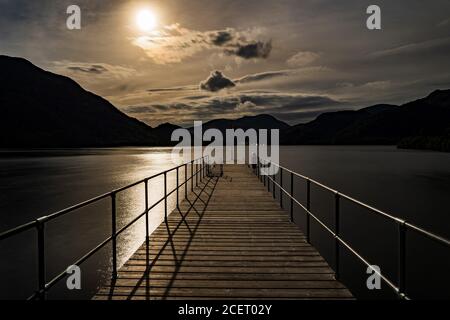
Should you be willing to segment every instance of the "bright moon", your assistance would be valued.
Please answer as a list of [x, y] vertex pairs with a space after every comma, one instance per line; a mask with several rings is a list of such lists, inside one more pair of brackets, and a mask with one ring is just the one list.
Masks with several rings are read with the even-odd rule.
[[138, 12], [136, 16], [136, 23], [140, 30], [145, 31], [149, 31], [153, 30], [156, 26], [157, 23], [155, 14], [150, 10], [146, 9], [143, 9]]

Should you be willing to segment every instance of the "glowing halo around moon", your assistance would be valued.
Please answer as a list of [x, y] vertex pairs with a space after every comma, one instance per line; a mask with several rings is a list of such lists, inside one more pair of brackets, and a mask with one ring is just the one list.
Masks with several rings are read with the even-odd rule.
[[137, 12], [136, 17], [136, 24], [140, 31], [148, 32], [151, 31], [155, 29], [157, 25], [157, 18], [154, 12], [150, 9], [142, 9]]

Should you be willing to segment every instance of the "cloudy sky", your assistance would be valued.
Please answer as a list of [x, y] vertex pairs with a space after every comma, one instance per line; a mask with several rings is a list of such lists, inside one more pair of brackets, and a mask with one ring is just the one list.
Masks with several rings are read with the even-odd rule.
[[[420, 0], [373, 1], [357, 0], [171, 0], [157, 1], [91, 0], [52, 1], [48, 0], [0, 0], [0, 54], [23, 57], [45, 69], [72, 77], [88, 90], [103, 96], [123, 111], [152, 125], [167, 122], [190, 126], [194, 120], [208, 120], [221, 117], [234, 118], [244, 115], [268, 113], [290, 123], [307, 122], [324, 111], [361, 108], [376, 103], [399, 103], [424, 96], [435, 89], [450, 89], [450, 0]], [[369, 31], [366, 27], [366, 9], [371, 4], [380, 5], [382, 12], [382, 30]], [[66, 8], [72, 4], [78, 4], [82, 11], [82, 30], [68, 30], [66, 26]], [[147, 31], [138, 23], [137, 15], [145, 10], [154, 14], [154, 27]]]

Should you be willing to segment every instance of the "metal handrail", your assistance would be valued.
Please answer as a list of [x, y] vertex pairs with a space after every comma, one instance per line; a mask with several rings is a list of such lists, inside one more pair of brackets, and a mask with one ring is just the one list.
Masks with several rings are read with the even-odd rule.
[[[450, 247], [450, 240], [437, 235], [414, 225], [404, 220], [386, 213], [327, 186], [317, 181], [306, 176], [293, 171], [278, 164], [258, 158], [258, 162], [254, 172], [265, 185], [267, 181], [268, 192], [270, 189], [269, 181], [272, 182], [273, 196], [275, 199], [275, 185], [280, 189], [280, 204], [282, 208], [283, 193], [287, 195], [290, 200], [290, 214], [291, 220], [293, 223], [293, 208], [294, 202], [306, 212], [306, 239], [309, 244], [310, 240], [310, 216], [335, 239], [335, 276], [338, 280], [340, 276], [339, 267], [339, 245], [341, 244], [368, 267], [373, 267], [365, 258], [339, 235], [340, 215], [340, 199], [343, 198], [366, 209], [374, 213], [398, 224], [398, 237], [399, 241], [398, 256], [398, 285], [380, 273], [376, 270], [372, 269], [389, 287], [395, 291], [400, 298], [405, 299], [410, 299], [406, 294], [405, 278], [406, 274], [406, 231], [409, 229], [414, 231], [445, 246]], [[329, 227], [319, 218], [311, 212], [310, 205], [311, 183], [312, 183], [334, 194], [335, 196], [335, 230]], [[307, 202], [306, 206], [299, 202], [294, 196], [293, 188], [294, 186], [294, 177], [299, 177], [306, 181], [307, 187]], [[280, 172], [280, 184], [276, 181], [274, 173], [274, 179], [268, 175], [261, 175], [261, 166], [273, 165], [279, 168]], [[290, 193], [283, 188], [283, 171], [290, 173]]]
[[[167, 198], [175, 192], [177, 193], [176, 202], [177, 207], [179, 207], [179, 189], [185, 185], [185, 196], [187, 199], [187, 194], [188, 182], [191, 181], [191, 191], [194, 188], [194, 176], [196, 181], [195, 184], [197, 187], [200, 178], [200, 183], [209, 171], [209, 167], [208, 156], [203, 156], [180, 165], [114, 190], [48, 215], [40, 217], [33, 221], [24, 224], [4, 232], [0, 233], [0, 241], [17, 235], [34, 228], [37, 228], [38, 244], [38, 287], [34, 294], [30, 296], [27, 300], [32, 300], [38, 298], [45, 301], [47, 291], [67, 275], [65, 270], [47, 282], [45, 272], [46, 268], [45, 249], [45, 224], [50, 221], [74, 211], [104, 199], [111, 198], [112, 202], [112, 230], [111, 235], [104, 240], [76, 261], [73, 265], [80, 265], [109, 243], [112, 242], [112, 277], [117, 278], [117, 245], [116, 240], [119, 235], [130, 227], [144, 216], [146, 217], [146, 237], [145, 241], [147, 248], [149, 244], [148, 214], [151, 210], [164, 201], [165, 205], [164, 212], [165, 222], [168, 215]], [[125, 225], [116, 231], [117, 220], [116, 211], [116, 195], [123, 191], [143, 183], [145, 184], [145, 210]], [[164, 196], [150, 206], [148, 206], [148, 182], [153, 179], [160, 176], [164, 176]], [[167, 189], [167, 174], [176, 170], [176, 187], [168, 193]], [[179, 172], [180, 168], [184, 168], [185, 172], [185, 180], [180, 184], [179, 177]], [[191, 165], [190, 176], [188, 179], [188, 165]], [[194, 163], [196, 168], [194, 173]]]

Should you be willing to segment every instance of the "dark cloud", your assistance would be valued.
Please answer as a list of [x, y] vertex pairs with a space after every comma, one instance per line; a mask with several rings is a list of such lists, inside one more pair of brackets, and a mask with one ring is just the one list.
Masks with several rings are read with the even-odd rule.
[[240, 44], [236, 44], [234, 49], [227, 49], [225, 52], [230, 55], [235, 55], [242, 58], [246, 59], [261, 58], [265, 59], [269, 57], [272, 47], [271, 41], [266, 42], [258, 41], [253, 43], [245, 44], [246, 43]]
[[158, 107], [159, 107], [166, 110], [168, 109], [168, 107], [164, 105], [156, 106], [130, 106], [123, 109], [124, 112], [131, 114], [151, 113], [154, 113]]
[[258, 95], [252, 94], [254, 95], [241, 95], [240, 98], [242, 102], [251, 102], [256, 105], [259, 106], [273, 107], [273, 110], [282, 110], [287, 112], [290, 111], [295, 111], [303, 108], [320, 108], [324, 106], [329, 106], [342, 105], [343, 103], [334, 100], [328, 97], [324, 96], [304, 96], [300, 95], [278, 94], [264, 94]]
[[249, 39], [248, 37], [240, 35], [233, 29], [228, 29], [215, 32], [210, 35], [210, 44], [214, 46], [223, 47], [227, 55], [234, 55], [246, 59], [260, 58], [264, 59], [268, 58], [272, 49], [272, 45], [271, 41], [264, 42], [262, 41], [256, 41], [256, 39]]
[[196, 89], [192, 86], [177, 86], [177, 87], [159, 88], [157, 88], [147, 89], [147, 92], [154, 93], [173, 92], [183, 91], [187, 90], [191, 90]]
[[123, 111], [130, 114], [139, 114], [152, 113], [167, 112], [171, 112], [183, 110], [188, 110], [192, 108], [191, 106], [186, 104], [180, 103], [171, 103], [173, 104], [162, 105], [164, 104], [159, 104], [140, 106], [130, 106], [123, 108]]
[[211, 43], [217, 46], [221, 46], [231, 41], [234, 37], [234, 36], [231, 31], [219, 31], [216, 33], [211, 35]]
[[101, 74], [109, 71], [108, 70], [108, 69], [101, 65], [92, 65], [90, 66], [71, 66], [67, 67], [68, 70], [80, 72], [95, 74]]
[[204, 82], [200, 83], [200, 88], [203, 90], [214, 92], [227, 88], [234, 87], [235, 83], [231, 80], [225, 77], [220, 71], [217, 70], [212, 72], [210, 76]]
[[185, 99], [195, 101], [195, 100], [199, 100], [204, 99], [210, 97], [206, 95], [194, 95], [196, 96], [191, 96], [185, 97]]

